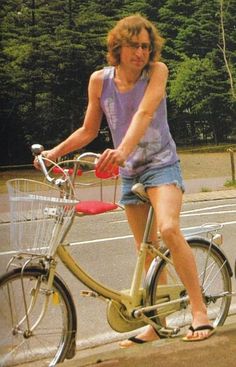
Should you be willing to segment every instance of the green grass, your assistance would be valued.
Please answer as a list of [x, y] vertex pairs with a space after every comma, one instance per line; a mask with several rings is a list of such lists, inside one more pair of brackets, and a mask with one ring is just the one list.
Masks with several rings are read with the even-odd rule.
[[236, 188], [236, 180], [227, 180], [224, 185], [225, 187], [232, 188]]
[[211, 192], [212, 190], [210, 188], [206, 187], [202, 187], [201, 190], [201, 192]]

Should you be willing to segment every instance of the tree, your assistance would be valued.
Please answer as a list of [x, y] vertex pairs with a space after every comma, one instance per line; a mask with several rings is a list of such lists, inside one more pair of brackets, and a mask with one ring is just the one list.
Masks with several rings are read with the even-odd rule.
[[[234, 100], [236, 101], [236, 91], [235, 87], [236, 71], [235, 62], [236, 64], [236, 46], [236, 39], [232, 39], [229, 35], [232, 33], [236, 34], [235, 27], [235, 18], [232, 18], [232, 14], [229, 8], [230, 4], [236, 6], [236, 1], [228, 1], [220, 0], [220, 23], [221, 35], [222, 47], [220, 44], [219, 46], [222, 51], [225, 65], [229, 78], [231, 93]], [[226, 34], [225, 25], [225, 19], [226, 15], [229, 19], [227, 23], [231, 25], [228, 27], [228, 31]], [[230, 45], [228, 50], [226, 43], [226, 37]], [[224, 8], [224, 4], [227, 8], [227, 12], [225, 15]]]
[[[43, 141], [47, 144], [54, 143], [74, 129], [78, 105], [75, 101], [80, 95], [82, 89], [80, 76], [83, 72], [83, 67], [85, 56], [84, 47], [80, 41], [81, 34], [75, 27], [73, 20], [73, 9], [71, 0], [66, 2], [59, 0], [51, 2], [36, 0], [6, 4], [2, 12], [4, 16], [2, 25], [3, 31], [3, 46], [4, 72], [6, 80], [10, 80], [9, 97], [4, 97], [14, 101], [16, 120], [11, 111], [12, 131], [16, 130], [21, 137], [19, 147], [26, 152], [26, 147], [35, 141]], [[18, 157], [13, 148], [11, 154]], [[4, 120], [9, 127], [9, 118]], [[10, 106], [10, 111], [14, 110]], [[28, 148], [28, 157], [30, 153]]]
[[226, 86], [226, 82], [224, 77], [216, 83], [216, 78], [219, 78], [218, 72], [214, 66], [214, 61], [209, 58], [200, 59], [199, 57], [191, 58], [186, 57], [184, 61], [179, 66], [176, 73], [176, 77], [171, 81], [170, 92], [170, 98], [177, 106], [181, 111], [186, 112], [196, 119], [191, 118], [190, 131], [193, 135], [193, 142], [197, 137], [196, 135], [197, 127], [194, 127], [194, 123], [203, 127], [202, 132], [207, 131], [213, 133], [214, 142], [217, 144], [226, 138], [230, 130], [232, 121], [228, 117], [227, 111], [230, 108], [229, 97]]
[[[214, 1], [206, 2], [202, 0], [197, 0], [185, 2], [176, 0], [167, 0], [163, 5], [159, 11], [159, 24], [167, 41], [163, 54], [165, 60], [169, 66], [170, 70], [170, 82], [168, 87], [168, 91], [171, 97], [170, 101], [170, 111], [172, 111], [170, 122], [171, 127], [179, 121], [183, 121], [182, 114], [185, 120], [187, 116], [186, 126], [190, 126], [188, 135], [193, 137], [190, 141], [196, 138], [196, 134], [199, 129], [193, 128], [195, 123], [199, 127], [199, 120], [204, 133], [206, 127], [214, 137], [214, 141], [217, 143], [223, 139], [227, 139], [227, 136], [234, 123], [234, 108], [229, 93], [229, 84], [223, 59], [219, 52], [220, 32], [219, 1]], [[235, 18], [235, 0], [232, 0], [226, 11], [226, 23], [230, 30], [227, 34], [230, 39], [229, 44], [235, 44], [236, 38], [230, 21], [232, 16]], [[233, 59], [232, 51], [231, 53], [231, 59]], [[167, 21], [171, 18], [172, 22]]]
[[168, 90], [168, 100], [170, 125], [175, 137], [179, 137], [179, 129], [175, 127], [181, 122], [185, 134], [183, 138], [188, 142], [196, 141], [195, 137], [206, 134], [213, 135], [217, 142], [226, 139], [235, 126], [235, 102], [231, 89], [235, 88], [236, 62], [236, 33], [235, 28], [236, 0], [210, 0], [206, 2], [202, 0], [140, 0], [136, 1], [120, 0], [110, 0], [108, 5], [101, 0], [2, 0], [0, 11], [1, 22], [0, 79], [1, 84], [0, 101], [3, 107], [1, 111], [1, 130], [0, 155], [4, 159], [1, 163], [22, 163], [31, 161], [30, 144], [36, 142], [43, 142], [47, 147], [56, 144], [82, 123], [87, 101], [87, 87], [90, 74], [106, 64], [106, 38], [108, 30], [122, 17], [138, 12], [146, 16], [155, 23], [166, 41], [162, 56], [170, 71]]

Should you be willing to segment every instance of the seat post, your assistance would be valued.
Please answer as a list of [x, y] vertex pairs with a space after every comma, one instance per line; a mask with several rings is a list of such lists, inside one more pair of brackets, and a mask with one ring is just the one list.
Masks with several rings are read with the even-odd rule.
[[133, 305], [137, 304], [139, 300], [139, 291], [142, 279], [144, 268], [147, 250], [150, 233], [152, 227], [154, 215], [154, 210], [152, 206], [150, 206], [143, 238], [137, 259], [130, 290], [130, 295], [132, 299]]
[[151, 205], [148, 213], [148, 215], [146, 225], [143, 237], [143, 243], [148, 243], [151, 229], [152, 229], [153, 222], [154, 216], [154, 210], [152, 206]]

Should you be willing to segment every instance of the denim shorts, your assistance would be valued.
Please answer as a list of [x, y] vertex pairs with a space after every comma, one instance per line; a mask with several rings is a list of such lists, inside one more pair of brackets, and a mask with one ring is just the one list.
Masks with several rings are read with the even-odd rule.
[[138, 183], [142, 183], [145, 189], [152, 187], [157, 187], [170, 184], [173, 184], [180, 188], [183, 192], [185, 191], [179, 162], [174, 163], [174, 164], [160, 168], [151, 168], [146, 170], [138, 175], [130, 177], [121, 177], [122, 181], [121, 195], [120, 204], [123, 205], [135, 204], [139, 204], [143, 203], [141, 199], [133, 193], [131, 189], [134, 184]]

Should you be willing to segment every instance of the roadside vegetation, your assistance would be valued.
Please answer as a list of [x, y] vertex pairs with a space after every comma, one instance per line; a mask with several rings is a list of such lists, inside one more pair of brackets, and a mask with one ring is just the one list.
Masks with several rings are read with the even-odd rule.
[[[208, 145], [206, 146], [200, 146], [179, 148], [178, 153], [180, 157], [181, 165], [183, 171], [184, 179], [192, 179], [222, 177], [226, 177], [228, 178], [225, 183], [225, 188], [236, 188], [236, 185], [232, 178], [232, 170], [229, 151], [227, 151], [230, 147], [236, 154], [236, 145], [226, 145], [212, 146]], [[6, 181], [13, 178], [23, 177], [30, 179], [43, 180], [42, 174], [38, 171], [34, 169], [32, 165], [28, 165], [27, 167], [0, 168], [0, 193], [6, 192]], [[203, 186], [201, 191], [206, 192], [211, 190], [207, 186]], [[236, 157], [234, 163], [236, 166]]]
[[[82, 124], [87, 101], [87, 90], [89, 75], [94, 71], [106, 65], [106, 35], [117, 20], [125, 16], [138, 12], [146, 16], [157, 25], [165, 41], [162, 58], [169, 68], [169, 82], [167, 88], [169, 124], [173, 136], [179, 147], [188, 146], [192, 152], [203, 151], [197, 145], [236, 143], [235, 113], [236, 109], [235, 91], [236, 65], [236, 34], [235, 30], [236, 0], [137, 0], [109, 0], [109, 6], [104, 6], [105, 2], [100, 0], [16, 0], [2, 0], [0, 12], [1, 20], [0, 79], [1, 88], [0, 99], [1, 106], [0, 147], [0, 166], [10, 164], [25, 164], [31, 162], [30, 146], [34, 143], [41, 143], [47, 148], [53, 146]], [[103, 122], [100, 135], [89, 149], [99, 151], [111, 143], [105, 120]]]
[[207, 145], [189, 146], [177, 147], [178, 153], [218, 153], [223, 153], [227, 152], [228, 149], [232, 149], [235, 153], [236, 151], [236, 144], [226, 144], [212, 145], [211, 144]]

